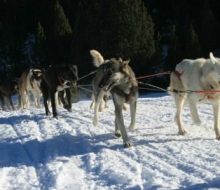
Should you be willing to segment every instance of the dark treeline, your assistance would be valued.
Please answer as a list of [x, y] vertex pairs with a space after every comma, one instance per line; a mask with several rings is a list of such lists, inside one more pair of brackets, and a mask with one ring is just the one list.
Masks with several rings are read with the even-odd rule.
[[153, 73], [164, 70], [172, 70], [181, 59], [186, 58], [207, 57], [209, 51], [217, 51], [219, 47], [220, 39], [220, 0], [214, 0], [110, 0], [0, 0], [0, 62], [1, 76], [16, 77], [27, 67], [45, 67], [51, 64], [76, 64], [79, 68], [79, 74], [82, 75], [94, 70], [89, 53], [89, 49], [96, 49], [102, 53], [105, 58], [116, 57], [120, 57], [131, 60], [131, 65], [137, 74]]

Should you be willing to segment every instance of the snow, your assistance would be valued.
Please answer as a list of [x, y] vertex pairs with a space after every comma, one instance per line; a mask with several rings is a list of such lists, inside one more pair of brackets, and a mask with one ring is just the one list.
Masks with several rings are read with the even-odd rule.
[[[82, 101], [73, 104], [73, 111], [70, 113], [62, 108], [58, 108], [59, 114], [58, 119], [45, 116], [44, 109], [31, 108], [24, 111], [18, 110], [11, 112], [0, 111], [0, 189], [5, 190], [103, 190], [117, 190], [121, 189], [138, 190], [154, 190], [158, 189], [163, 190], [183, 189], [187, 190], [210, 189], [220, 189], [220, 142], [215, 139], [215, 135], [213, 127], [213, 118], [212, 109], [209, 104], [203, 104], [199, 105], [199, 111], [202, 122], [201, 126], [192, 125], [188, 106], [184, 109], [183, 119], [188, 132], [186, 136], [181, 136], [177, 135], [177, 127], [174, 121], [175, 109], [175, 105], [170, 95], [162, 94], [150, 95], [138, 99], [136, 129], [132, 132], [128, 130], [128, 134], [133, 144], [133, 147], [125, 149], [122, 144], [122, 139], [114, 137], [114, 107], [110, 100], [109, 107], [104, 112], [100, 113], [99, 127], [92, 126], [93, 111], [89, 109], [91, 101], [87, 100]], [[128, 126], [130, 120], [129, 111], [124, 111], [125, 125]]]

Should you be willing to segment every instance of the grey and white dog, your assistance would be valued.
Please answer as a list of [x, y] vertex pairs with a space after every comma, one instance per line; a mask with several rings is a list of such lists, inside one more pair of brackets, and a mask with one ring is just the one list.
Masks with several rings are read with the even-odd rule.
[[131, 130], [135, 129], [136, 107], [138, 95], [138, 84], [134, 73], [129, 65], [128, 66], [129, 61], [123, 61], [121, 58], [117, 59], [113, 58], [109, 60], [104, 60], [102, 56], [99, 52], [95, 50], [91, 50], [90, 53], [93, 59], [94, 63], [98, 68], [95, 76], [93, 82], [93, 89], [95, 100], [95, 111], [93, 123], [96, 127], [98, 123], [98, 110], [101, 102], [106, 94], [110, 92], [112, 96], [115, 108], [115, 135], [118, 137], [122, 136], [124, 147], [131, 147], [131, 142], [130, 142], [125, 128], [123, 116], [122, 112], [124, 103], [130, 104], [131, 122], [129, 128]]

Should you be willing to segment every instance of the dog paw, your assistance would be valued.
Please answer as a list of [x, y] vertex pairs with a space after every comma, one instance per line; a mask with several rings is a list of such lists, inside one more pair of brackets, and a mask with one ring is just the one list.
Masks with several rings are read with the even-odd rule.
[[72, 112], [72, 108], [68, 105], [64, 105], [64, 109], [65, 109], [70, 112]]
[[51, 112], [46, 112], [46, 116], [51, 116]]
[[188, 132], [185, 130], [181, 130], [183, 131], [179, 131], [178, 134], [179, 135], [184, 135]]
[[198, 126], [202, 124], [201, 120], [196, 120], [198, 121], [194, 121], [194, 124]]
[[93, 119], [93, 126], [97, 127], [98, 125], [98, 120], [97, 119]]
[[130, 131], [134, 131], [136, 127], [134, 126], [136, 125], [130, 125], [128, 129]]
[[56, 115], [57, 116], [53, 116], [53, 118], [58, 120], [58, 116]]
[[128, 148], [132, 146], [132, 143], [128, 141], [124, 143], [124, 148]]
[[220, 134], [218, 135], [216, 135], [216, 139], [220, 141]]
[[122, 137], [121, 136], [121, 133], [119, 132], [115, 132], [115, 136], [118, 138]]

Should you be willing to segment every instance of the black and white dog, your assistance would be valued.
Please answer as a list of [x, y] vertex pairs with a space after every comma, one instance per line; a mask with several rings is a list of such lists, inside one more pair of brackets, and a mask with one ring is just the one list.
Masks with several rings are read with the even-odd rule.
[[[71, 97], [70, 86], [75, 86], [78, 79], [78, 70], [76, 65], [52, 65], [54, 66], [50, 66], [44, 71], [41, 84], [41, 88], [43, 95], [45, 109], [46, 115], [49, 115], [50, 113], [48, 106], [48, 100], [50, 99], [51, 101], [53, 117], [57, 117], [57, 113], [55, 99], [55, 93], [58, 92], [62, 91], [60, 97], [61, 97], [61, 101], [66, 109], [70, 112], [72, 107]], [[63, 95], [62, 95], [65, 90], [66, 95], [66, 99], [67, 101], [64, 100]]]

